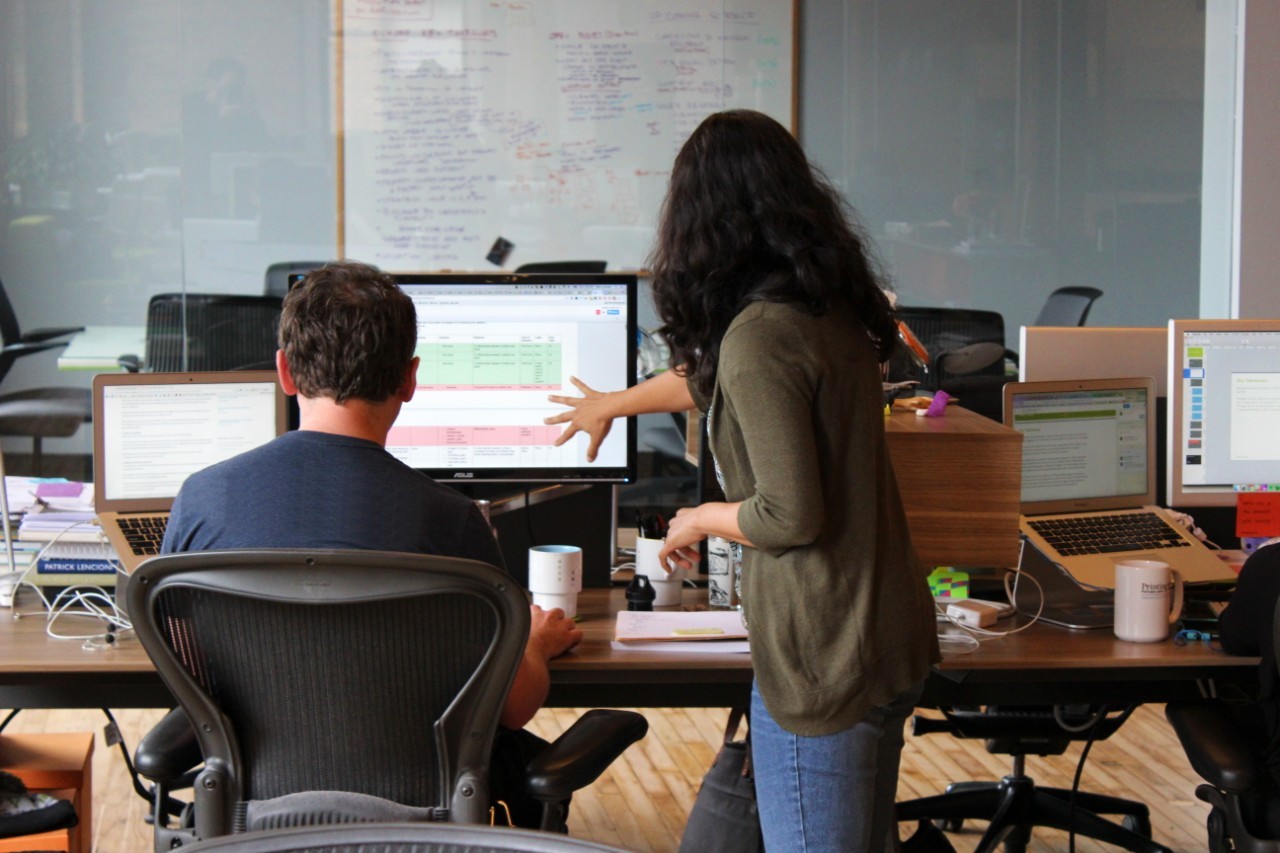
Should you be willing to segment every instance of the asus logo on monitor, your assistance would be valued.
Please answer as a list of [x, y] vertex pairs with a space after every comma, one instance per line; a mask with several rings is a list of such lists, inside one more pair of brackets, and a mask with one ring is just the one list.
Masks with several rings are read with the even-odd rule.
[[469, 479], [474, 478], [475, 475], [474, 472], [457, 472], [452, 475], [454, 479]]

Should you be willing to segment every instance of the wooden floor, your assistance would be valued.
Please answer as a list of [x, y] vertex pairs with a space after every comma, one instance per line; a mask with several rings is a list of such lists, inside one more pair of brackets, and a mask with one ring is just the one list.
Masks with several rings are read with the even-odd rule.
[[[572, 834], [636, 851], [675, 851], [699, 783], [716, 750], [725, 720], [724, 710], [644, 710], [651, 725], [650, 736], [630, 749], [596, 784], [575, 796], [570, 823]], [[1140, 799], [1151, 807], [1154, 839], [1180, 852], [1205, 850], [1204, 822], [1207, 806], [1194, 798], [1195, 778], [1165, 721], [1160, 705], [1140, 708], [1114, 738], [1094, 744], [1083, 774], [1082, 788]], [[106, 719], [97, 711], [25, 711], [14, 720], [7, 731], [21, 732], [96, 730], [99, 734], [95, 756], [95, 852], [122, 853], [149, 850], [149, 828], [143, 823], [144, 805], [130, 788], [119, 749], [105, 747], [101, 733]], [[949, 781], [964, 779], [997, 779], [1009, 770], [1008, 757], [989, 755], [976, 743], [934, 735], [907, 741], [900, 783], [900, 799], [936, 793]], [[1081, 747], [1073, 746], [1064, 757], [1028, 760], [1028, 773], [1039, 783], [1069, 788]], [[161, 715], [157, 711], [123, 711], [116, 713], [129, 746]], [[551, 739], [578, 716], [575, 710], [543, 710], [530, 728]], [[1065, 851], [1069, 847], [1065, 833], [1035, 830], [1032, 851]], [[971, 850], [983, 824], [976, 824], [950, 836], [958, 851]], [[1078, 838], [1077, 851], [1113, 849]]]

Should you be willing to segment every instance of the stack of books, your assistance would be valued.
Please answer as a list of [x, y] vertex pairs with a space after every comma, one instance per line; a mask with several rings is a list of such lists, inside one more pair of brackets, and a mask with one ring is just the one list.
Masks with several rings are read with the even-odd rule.
[[43, 545], [34, 569], [26, 579], [40, 586], [58, 588], [84, 585], [104, 587], [115, 587], [118, 562], [114, 550], [107, 542], [92, 512], [47, 511], [25, 514], [18, 531], [18, 543]]

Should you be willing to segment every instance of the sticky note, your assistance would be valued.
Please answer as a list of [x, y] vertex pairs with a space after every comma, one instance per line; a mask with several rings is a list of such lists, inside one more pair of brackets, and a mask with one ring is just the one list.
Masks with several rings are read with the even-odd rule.
[[75, 497], [80, 495], [84, 488], [84, 484], [79, 482], [42, 482], [37, 485], [35, 493], [38, 497], [44, 498], [59, 497]]
[[1240, 492], [1237, 497], [1236, 536], [1244, 538], [1280, 536], [1280, 493], [1268, 492]]
[[696, 636], [719, 635], [724, 633], [722, 629], [715, 627], [697, 627], [693, 628], [683, 628], [673, 629], [672, 634], [675, 636]]

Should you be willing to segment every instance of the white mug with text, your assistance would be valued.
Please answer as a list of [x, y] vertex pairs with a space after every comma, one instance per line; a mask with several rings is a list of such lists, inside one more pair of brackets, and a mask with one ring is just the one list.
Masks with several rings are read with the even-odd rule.
[[1114, 632], [1119, 639], [1132, 642], [1160, 642], [1168, 636], [1170, 628], [1180, 616], [1183, 599], [1183, 584], [1181, 576], [1166, 563], [1155, 560], [1132, 559], [1117, 561], [1115, 569]]

